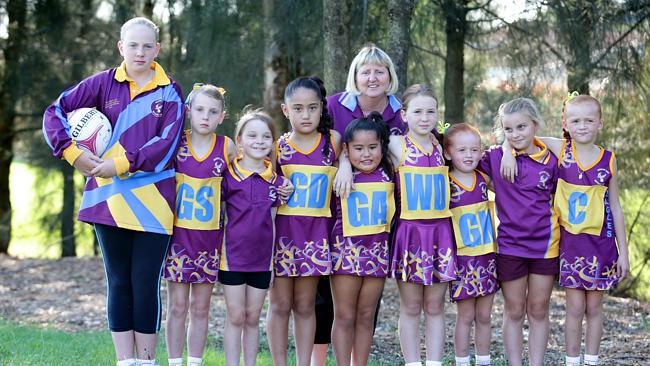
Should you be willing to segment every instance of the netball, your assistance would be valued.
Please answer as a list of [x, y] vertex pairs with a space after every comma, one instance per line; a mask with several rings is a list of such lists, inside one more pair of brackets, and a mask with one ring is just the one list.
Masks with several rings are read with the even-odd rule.
[[76, 141], [78, 147], [86, 150], [98, 156], [102, 155], [106, 149], [110, 140], [112, 133], [112, 127], [110, 122], [104, 114], [93, 108], [80, 108], [70, 113], [68, 117], [68, 121], [70, 125], [70, 134], [73, 140]]

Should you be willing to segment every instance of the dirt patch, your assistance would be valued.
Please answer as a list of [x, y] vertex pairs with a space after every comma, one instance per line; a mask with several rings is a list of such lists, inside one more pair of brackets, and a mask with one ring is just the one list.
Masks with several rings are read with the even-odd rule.
[[[100, 258], [69, 258], [51, 260], [18, 259], [0, 255], [0, 318], [23, 324], [36, 324], [69, 331], [106, 330], [106, 290], [103, 265]], [[604, 305], [605, 322], [600, 354], [603, 365], [646, 365], [650, 340], [650, 304], [626, 298], [607, 297]], [[397, 327], [399, 312], [399, 296], [394, 280], [387, 280], [373, 350], [373, 358], [391, 364], [400, 364], [401, 360]], [[551, 332], [546, 364], [556, 364], [563, 359], [564, 292], [555, 289], [551, 301]], [[210, 327], [216, 343], [209, 346], [220, 347], [224, 327], [225, 309], [221, 286], [216, 286], [213, 294]], [[500, 327], [503, 310], [502, 296], [497, 295], [493, 311], [492, 357], [503, 357], [502, 335]], [[455, 315], [455, 306], [449, 303], [446, 307], [447, 337], [447, 352], [453, 351], [452, 336]], [[163, 282], [160, 290], [166, 302], [166, 289]]]

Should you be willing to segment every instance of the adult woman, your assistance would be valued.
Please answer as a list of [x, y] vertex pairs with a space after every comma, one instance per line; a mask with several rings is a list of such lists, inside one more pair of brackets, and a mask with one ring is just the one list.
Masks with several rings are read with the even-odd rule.
[[[352, 62], [349, 69], [345, 91], [327, 97], [328, 114], [334, 119], [334, 129], [343, 135], [348, 124], [355, 119], [367, 117], [371, 112], [379, 112], [389, 127], [391, 134], [403, 135], [407, 127], [400, 115], [401, 103], [393, 94], [397, 92], [398, 82], [394, 64], [388, 55], [382, 50], [373, 44], [369, 44], [361, 49]], [[331, 330], [334, 319], [332, 296], [328, 277], [321, 277], [317, 290], [316, 313], [316, 334], [312, 356], [312, 366], [319, 366], [324, 364], [328, 345], [331, 341]], [[351, 179], [341, 179], [338, 175], [334, 182], [335, 192], [346, 197], [351, 189]], [[343, 155], [339, 158], [347, 159]]]
[[[159, 282], [172, 228], [175, 191], [174, 171], [170, 163], [176, 149], [185, 116], [180, 88], [154, 60], [160, 49], [157, 26], [146, 18], [133, 18], [122, 25], [118, 49], [124, 60], [120, 66], [91, 76], [65, 92], [45, 111], [43, 128], [46, 139], [56, 157], [65, 159], [87, 177], [78, 219], [94, 225], [102, 252], [108, 285], [107, 298], [108, 321], [119, 365], [153, 365], [161, 312]], [[107, 116], [113, 128], [113, 135], [106, 151], [101, 158], [78, 148], [69, 135], [69, 124], [65, 114], [82, 107], [93, 107]]]

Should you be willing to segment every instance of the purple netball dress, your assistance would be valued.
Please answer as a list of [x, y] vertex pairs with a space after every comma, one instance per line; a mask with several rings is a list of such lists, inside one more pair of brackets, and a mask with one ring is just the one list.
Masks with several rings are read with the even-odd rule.
[[337, 199], [337, 218], [332, 231], [332, 245], [331, 250], [333, 275], [354, 275], [362, 277], [387, 277], [389, 270], [389, 249], [388, 240], [391, 222], [395, 211], [394, 195], [394, 184], [390, 175], [380, 167], [370, 173], [354, 172], [355, 190], [349, 194], [348, 199]]
[[608, 186], [614, 170], [615, 154], [600, 147], [600, 156], [589, 166], [583, 166], [578, 159], [574, 146], [569, 139], [563, 143], [562, 151], [559, 161], [559, 176], [555, 204], [560, 220], [561, 229], [560, 244], [560, 286], [588, 290], [607, 290], [612, 288], [620, 281], [616, 274], [616, 267], [618, 256], [613, 219], [609, 203], [609, 195]]
[[221, 191], [222, 175], [227, 168], [227, 139], [223, 136], [213, 135], [212, 146], [207, 155], [202, 157], [198, 156], [193, 149], [190, 140], [190, 134], [187, 130], [181, 140], [175, 161], [177, 194], [174, 226], [163, 274], [163, 278], [170, 281], [188, 283], [214, 283], [218, 274], [220, 245], [222, 234], [220, 219], [221, 213]]
[[402, 160], [398, 168], [397, 181], [398, 210], [399, 214], [393, 240], [391, 267], [391, 277], [407, 282], [425, 285], [455, 280], [455, 251], [450, 219], [448, 169], [444, 164], [443, 156], [437, 148], [429, 155], [419, 145], [404, 135], [402, 145]]
[[451, 175], [451, 198], [450, 207], [453, 214], [452, 218], [457, 254], [457, 266], [456, 271], [458, 279], [452, 282], [450, 289], [450, 298], [455, 301], [486, 296], [498, 292], [496, 257], [496, 240], [493, 222], [494, 214], [492, 202], [488, 201], [488, 186], [489, 178], [482, 173], [474, 170], [474, 184], [470, 187], [466, 187]]
[[331, 227], [331, 213], [330, 204], [333, 179], [337, 169], [332, 166], [336, 158], [331, 138], [326, 155], [322, 155], [327, 136], [321, 134], [315, 145], [307, 151], [300, 150], [289, 138], [289, 134], [285, 134], [278, 141], [277, 161], [278, 173], [291, 180], [295, 189], [287, 203], [279, 208], [276, 218], [276, 235], [274, 265], [275, 275], [281, 277], [314, 276], [330, 275], [332, 263], [330, 255], [329, 238]]

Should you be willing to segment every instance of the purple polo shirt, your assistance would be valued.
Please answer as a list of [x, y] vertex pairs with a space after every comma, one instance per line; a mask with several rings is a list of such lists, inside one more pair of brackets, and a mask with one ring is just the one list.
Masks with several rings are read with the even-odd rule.
[[270, 162], [266, 162], [266, 170], [261, 173], [252, 172], [244, 169], [236, 159], [228, 168], [222, 181], [223, 197], [225, 204], [225, 228], [219, 269], [224, 271], [255, 272], [272, 271], [272, 265], [274, 241], [274, 222], [271, 209], [280, 205], [277, 189], [282, 185], [283, 178], [278, 176], [273, 170]]
[[[355, 119], [363, 118], [364, 116], [356, 95], [347, 92], [343, 92], [332, 95], [327, 98], [327, 106], [329, 115], [333, 118], [334, 125], [334, 129], [343, 136], [347, 125]], [[407, 128], [407, 124], [402, 120], [400, 112], [401, 107], [401, 103], [394, 95], [388, 95], [388, 105], [381, 115], [388, 126], [392, 135], [405, 135]]]
[[531, 155], [525, 154], [517, 154], [516, 159], [518, 171], [514, 184], [509, 182], [501, 177], [499, 170], [503, 153], [501, 146], [494, 146], [484, 153], [483, 157], [479, 164], [478, 168], [492, 178], [495, 194], [495, 200], [499, 222], [497, 240], [499, 254], [538, 259], [559, 257], [559, 229], [558, 218], [553, 208], [553, 201], [558, 175], [558, 160], [539, 139], [535, 139], [534, 143], [540, 148], [539, 152]]

